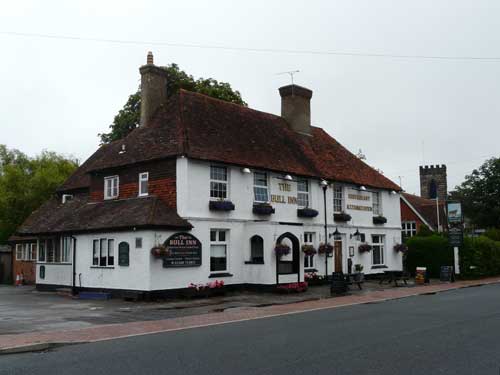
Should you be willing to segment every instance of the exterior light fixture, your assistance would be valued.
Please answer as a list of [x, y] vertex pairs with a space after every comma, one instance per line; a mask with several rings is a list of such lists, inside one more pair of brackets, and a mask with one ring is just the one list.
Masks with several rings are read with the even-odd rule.
[[125, 144], [122, 144], [121, 149], [119, 152], [119, 154], [122, 154], [126, 152], [126, 148]]
[[328, 182], [326, 180], [322, 180], [320, 183], [321, 186], [324, 187], [328, 186]]
[[362, 191], [366, 191], [366, 187], [365, 186], [361, 186], [360, 189]]
[[290, 181], [294, 180], [293, 179], [291, 175], [288, 174], [284, 176], [284, 179]]
[[396, 191], [393, 190], [389, 193], [392, 195], [396, 195], [397, 194]]
[[350, 235], [351, 240], [353, 237], [357, 240], [359, 240], [359, 239], [361, 235], [361, 234], [358, 229], [359, 228], [357, 228], [355, 233]]
[[242, 171], [242, 173], [246, 174], [250, 174], [251, 172], [252, 171], [248, 168], [243, 168]]
[[339, 236], [342, 234], [338, 231], [338, 227], [336, 227], [336, 229], [333, 233], [333, 235], [334, 237]]

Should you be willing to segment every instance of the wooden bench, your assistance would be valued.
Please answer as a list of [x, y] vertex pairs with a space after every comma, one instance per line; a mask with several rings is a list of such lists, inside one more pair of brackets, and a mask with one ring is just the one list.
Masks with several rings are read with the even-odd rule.
[[386, 280], [388, 284], [394, 283], [394, 286], [399, 286], [397, 281], [403, 281], [405, 285], [408, 285], [407, 282], [410, 278], [408, 272], [402, 271], [384, 271], [384, 273], [379, 282], [381, 286]]

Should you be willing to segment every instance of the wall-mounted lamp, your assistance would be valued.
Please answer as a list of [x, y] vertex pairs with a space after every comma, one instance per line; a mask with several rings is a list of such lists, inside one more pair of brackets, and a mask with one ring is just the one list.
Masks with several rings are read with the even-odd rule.
[[337, 229], [333, 232], [333, 236], [336, 237], [341, 235], [342, 234], [338, 231], [338, 227], [335, 228]]
[[361, 234], [357, 228], [355, 233], [350, 235], [351, 240], [353, 237], [357, 240], [359, 240], [359, 239], [361, 235]]
[[250, 174], [251, 172], [252, 171], [248, 168], [243, 168], [242, 171], [242, 173], [246, 174]]
[[365, 186], [361, 186], [360, 189], [362, 191], [366, 191], [367, 190]]
[[393, 190], [389, 193], [392, 195], [396, 195], [397, 194], [396, 191]]
[[288, 181], [292, 181], [293, 179], [291, 175], [288, 174], [284, 176], [284, 179]]
[[124, 154], [126, 151], [126, 146], [127, 145], [123, 144], [122, 143], [121, 148], [119, 152], [119, 154]]
[[328, 182], [326, 180], [322, 180], [320, 183], [320, 184], [322, 187], [326, 187], [328, 186]]

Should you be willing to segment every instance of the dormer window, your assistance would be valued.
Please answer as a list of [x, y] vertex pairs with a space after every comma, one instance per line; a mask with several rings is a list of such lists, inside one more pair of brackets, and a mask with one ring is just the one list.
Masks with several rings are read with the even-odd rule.
[[119, 177], [117, 176], [110, 176], [104, 178], [104, 199], [113, 199], [118, 198], [119, 192]]
[[148, 172], [144, 172], [139, 174], [139, 196], [147, 196], [148, 194], [148, 186], [149, 174]]

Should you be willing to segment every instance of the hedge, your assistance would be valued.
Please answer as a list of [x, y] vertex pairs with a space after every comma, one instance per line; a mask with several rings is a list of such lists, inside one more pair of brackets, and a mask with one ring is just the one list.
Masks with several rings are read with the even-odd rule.
[[454, 266], [453, 250], [449, 245], [447, 238], [439, 235], [434, 234], [430, 236], [415, 236], [408, 239], [406, 243], [408, 247], [408, 251], [404, 257], [404, 261], [405, 269], [414, 275], [417, 267], [426, 267], [430, 277], [439, 277], [441, 266]]
[[463, 248], [460, 249], [460, 268], [461, 274], [465, 277], [480, 277], [500, 275], [500, 242], [492, 240], [492, 239], [485, 236], [483, 236], [476, 238], [466, 238], [464, 244]]

